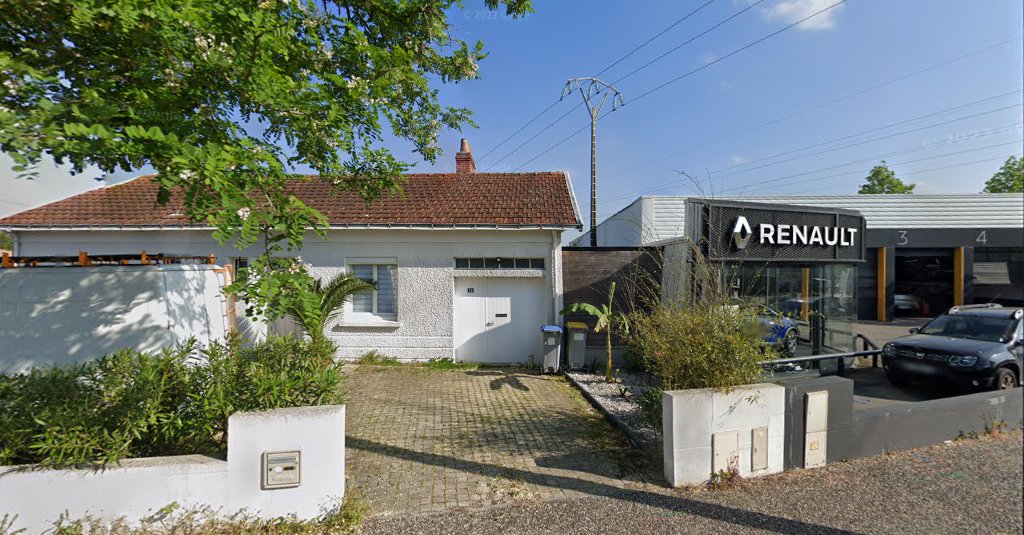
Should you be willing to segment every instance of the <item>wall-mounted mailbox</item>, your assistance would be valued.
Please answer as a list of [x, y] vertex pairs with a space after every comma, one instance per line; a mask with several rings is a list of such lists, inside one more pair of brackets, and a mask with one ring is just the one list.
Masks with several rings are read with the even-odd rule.
[[262, 458], [262, 490], [299, 487], [301, 481], [301, 451], [286, 451], [284, 452], [264, 452]]

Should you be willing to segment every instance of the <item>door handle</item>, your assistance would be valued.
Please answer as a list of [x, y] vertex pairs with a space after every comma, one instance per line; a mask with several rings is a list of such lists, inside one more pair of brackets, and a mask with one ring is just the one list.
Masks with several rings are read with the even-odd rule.
[[495, 323], [491, 322], [487, 322], [485, 326], [491, 326]]

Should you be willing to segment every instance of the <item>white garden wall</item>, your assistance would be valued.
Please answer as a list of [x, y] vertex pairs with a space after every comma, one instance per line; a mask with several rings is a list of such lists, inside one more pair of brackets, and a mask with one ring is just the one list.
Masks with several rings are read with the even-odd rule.
[[785, 387], [772, 384], [755, 384], [738, 387], [726, 392], [714, 389], [703, 389], [668, 391], [663, 393], [663, 434], [664, 472], [668, 483], [674, 487], [702, 484], [714, 473], [735, 467], [743, 478], [782, 472], [784, 465]]
[[152, 266], [115, 266], [11, 268], [0, 271], [0, 373], [22, 373], [33, 367], [91, 360], [120, 349], [131, 348], [143, 351], [157, 351], [194, 337], [202, 344], [223, 338], [229, 329], [228, 302], [222, 291], [228, 276], [220, 267], [213, 265], [156, 265]]
[[[293, 515], [300, 519], [311, 519], [339, 504], [345, 489], [345, 406], [324, 406], [291, 408], [255, 413], [236, 413], [229, 418], [228, 457], [226, 461], [199, 455], [130, 459], [100, 470], [58, 470], [27, 467], [0, 467], [0, 517], [17, 515], [13, 531], [24, 528], [30, 533], [45, 531], [65, 511], [71, 519], [90, 517], [109, 521], [122, 517], [134, 524], [173, 502], [185, 507], [208, 506], [226, 517], [243, 509], [261, 519]], [[261, 490], [261, 460], [263, 452], [301, 451], [301, 485], [296, 488]]]
[[[372, 326], [347, 322], [344, 316], [328, 327], [329, 335], [340, 345], [339, 358], [355, 358], [372, 349], [405, 360], [453, 357], [453, 316], [455, 267], [454, 257], [522, 257], [546, 259], [543, 273], [526, 275], [544, 277], [548, 299], [546, 317], [536, 318], [538, 345], [540, 340], [539, 325], [557, 321], [556, 313], [561, 309], [561, 232], [556, 230], [398, 229], [346, 229], [329, 231], [326, 241], [311, 233], [307, 235], [304, 248], [298, 255], [313, 267], [312, 272], [319, 277], [330, 277], [352, 262], [367, 259], [392, 261], [397, 264], [397, 321]], [[135, 230], [113, 231], [18, 231], [19, 256], [66, 254], [82, 250], [92, 254], [130, 253], [144, 249], [152, 253], [200, 255], [215, 254], [218, 263], [226, 263], [233, 257], [258, 255], [258, 248], [244, 253], [230, 246], [222, 246], [215, 242], [207, 230]], [[520, 272], [492, 270], [486, 273], [464, 272], [464, 276], [525, 276]]]

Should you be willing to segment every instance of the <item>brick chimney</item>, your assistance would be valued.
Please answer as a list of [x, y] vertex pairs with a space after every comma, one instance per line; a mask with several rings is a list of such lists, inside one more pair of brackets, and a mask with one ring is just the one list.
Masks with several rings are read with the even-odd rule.
[[467, 139], [462, 138], [459, 152], [456, 155], [456, 172], [460, 174], [471, 174], [476, 172], [476, 168], [474, 159], [472, 155], [471, 149]]

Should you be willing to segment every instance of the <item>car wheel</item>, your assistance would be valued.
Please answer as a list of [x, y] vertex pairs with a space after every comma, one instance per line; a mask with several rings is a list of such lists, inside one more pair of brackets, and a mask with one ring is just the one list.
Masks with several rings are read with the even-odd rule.
[[906, 386], [909, 382], [906, 376], [900, 374], [892, 371], [886, 370], [886, 376], [888, 380], [892, 385], [897, 387]]
[[1015, 388], [1018, 384], [1018, 380], [1013, 370], [1003, 367], [1005, 368], [999, 368], [996, 373], [993, 384], [994, 389], [1001, 390], [1007, 390]]
[[783, 349], [787, 356], [795, 356], [798, 345], [798, 334], [796, 329], [790, 329], [786, 334], [784, 338]]

